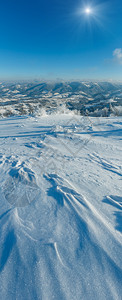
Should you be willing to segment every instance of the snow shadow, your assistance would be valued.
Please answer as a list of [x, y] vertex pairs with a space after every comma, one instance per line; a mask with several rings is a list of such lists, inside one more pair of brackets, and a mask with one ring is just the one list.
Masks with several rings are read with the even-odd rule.
[[111, 205], [117, 209], [114, 213], [113, 215], [115, 216], [116, 220], [116, 222], [115, 229], [121, 232], [122, 232], [122, 197], [113, 195], [112, 195], [105, 197], [103, 200], [104, 203]]
[[116, 137], [117, 136], [122, 138], [122, 129], [115, 129], [113, 130], [112, 130], [108, 131], [110, 130], [106, 131], [108, 130], [102, 131], [95, 131], [91, 134], [94, 136], [102, 136], [108, 138], [110, 136], [115, 136]]
[[1, 273], [8, 260], [14, 245], [15, 245], [16, 241], [16, 237], [13, 229], [10, 231], [9, 231], [6, 237], [5, 241], [3, 245], [3, 247], [1, 247], [0, 254], [0, 271]]

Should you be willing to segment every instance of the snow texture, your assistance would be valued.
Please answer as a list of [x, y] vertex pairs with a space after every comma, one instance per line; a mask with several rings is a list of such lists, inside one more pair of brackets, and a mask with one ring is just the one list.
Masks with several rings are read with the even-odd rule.
[[120, 300], [122, 295], [122, 189], [122, 117], [97, 118], [77, 116], [71, 112], [67, 114], [54, 114], [38, 117], [24, 116], [12, 117], [0, 120], [0, 243], [0, 298], [6, 300], [92, 300]]

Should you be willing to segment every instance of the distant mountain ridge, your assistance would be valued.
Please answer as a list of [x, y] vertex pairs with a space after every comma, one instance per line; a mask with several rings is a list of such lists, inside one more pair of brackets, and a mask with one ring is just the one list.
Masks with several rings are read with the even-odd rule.
[[0, 116], [3, 117], [14, 115], [31, 114], [40, 114], [43, 108], [48, 114], [62, 108], [61, 106], [65, 107], [70, 110], [74, 110], [83, 115], [100, 116], [118, 115], [122, 115], [122, 83], [104, 82], [98, 82], [76, 81], [70, 81], [65, 82], [25, 82], [17, 83], [0, 83]]

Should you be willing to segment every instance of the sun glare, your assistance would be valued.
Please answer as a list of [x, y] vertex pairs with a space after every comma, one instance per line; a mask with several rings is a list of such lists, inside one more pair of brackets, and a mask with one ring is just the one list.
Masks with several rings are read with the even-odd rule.
[[92, 11], [91, 8], [87, 7], [85, 10], [85, 13], [89, 15], [89, 13], [90, 15]]
[[85, 31], [87, 27], [87, 29], [88, 31], [88, 28], [90, 32], [96, 28], [97, 27], [101, 27], [101, 29], [105, 28], [105, 24], [103, 23], [106, 23], [107, 17], [106, 12], [109, 7], [109, 5], [104, 3], [98, 4], [92, 3], [97, 1], [93, 0], [95, 1], [89, 0], [82, 0], [82, 5], [81, 7], [79, 6], [76, 13], [76, 17], [77, 15], [79, 19], [79, 26], [84, 26]]

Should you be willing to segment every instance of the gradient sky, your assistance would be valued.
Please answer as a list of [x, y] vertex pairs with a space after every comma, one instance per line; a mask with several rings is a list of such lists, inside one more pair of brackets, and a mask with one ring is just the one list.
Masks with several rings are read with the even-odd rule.
[[[0, 0], [0, 79], [26, 78], [41, 79], [53, 79], [57, 78], [68, 79], [113, 79], [122, 80], [122, 0], [101, 1], [97, 0], [90, 1], [74, 0], [11, 0]], [[88, 16], [84, 11], [86, 7], [91, 7], [92, 13]]]

